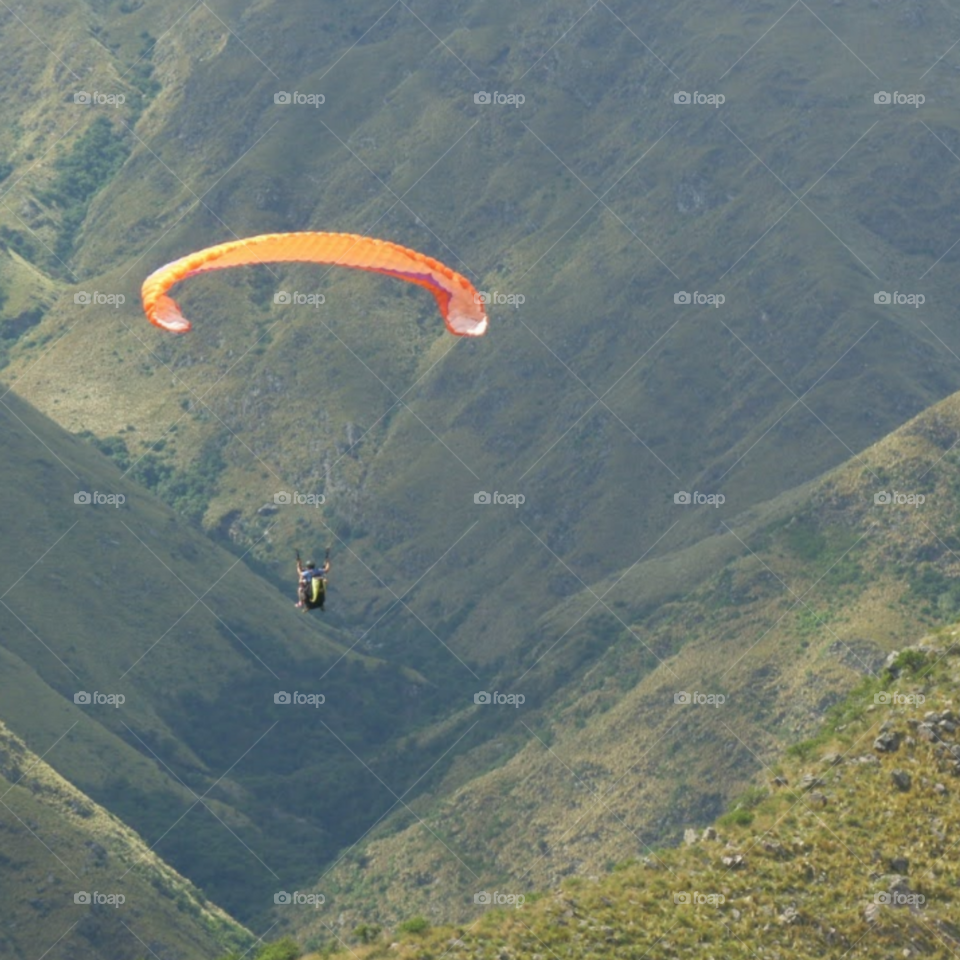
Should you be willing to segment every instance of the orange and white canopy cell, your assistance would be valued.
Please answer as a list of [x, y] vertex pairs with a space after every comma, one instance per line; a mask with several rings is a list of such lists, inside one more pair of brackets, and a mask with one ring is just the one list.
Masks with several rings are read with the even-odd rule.
[[449, 332], [455, 335], [477, 337], [486, 333], [488, 322], [481, 296], [467, 279], [443, 264], [418, 252], [391, 242], [358, 235], [320, 232], [299, 232], [256, 236], [210, 247], [188, 255], [156, 270], [144, 281], [141, 292], [144, 311], [152, 324], [172, 333], [187, 333], [192, 325], [182, 314], [178, 305], [167, 293], [172, 286], [199, 273], [236, 266], [285, 262], [308, 262], [343, 266], [385, 274], [427, 288], [434, 296]]

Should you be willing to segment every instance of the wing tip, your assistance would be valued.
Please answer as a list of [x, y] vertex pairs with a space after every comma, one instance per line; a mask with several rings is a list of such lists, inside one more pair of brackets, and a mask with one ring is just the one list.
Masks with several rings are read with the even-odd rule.
[[481, 337], [487, 332], [488, 324], [488, 319], [485, 313], [478, 317], [464, 313], [456, 313], [452, 312], [447, 320], [447, 325], [450, 332], [458, 336]]
[[166, 296], [161, 296], [157, 301], [152, 310], [147, 313], [152, 324], [168, 332], [176, 334], [183, 334], [189, 332], [192, 328], [191, 322], [183, 316], [178, 306], [174, 300]]

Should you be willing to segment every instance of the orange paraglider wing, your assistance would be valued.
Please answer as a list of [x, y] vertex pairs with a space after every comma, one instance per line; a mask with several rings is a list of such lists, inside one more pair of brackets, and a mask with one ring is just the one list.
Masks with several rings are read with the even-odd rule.
[[167, 291], [178, 282], [202, 272], [236, 266], [280, 262], [312, 262], [343, 266], [381, 273], [425, 287], [433, 294], [450, 333], [460, 336], [482, 336], [486, 331], [488, 322], [482, 299], [470, 281], [443, 264], [416, 251], [390, 242], [352, 234], [301, 232], [258, 236], [221, 244], [190, 254], [159, 269], [149, 276], [142, 285], [143, 309], [152, 324], [173, 333], [187, 333], [191, 326]]

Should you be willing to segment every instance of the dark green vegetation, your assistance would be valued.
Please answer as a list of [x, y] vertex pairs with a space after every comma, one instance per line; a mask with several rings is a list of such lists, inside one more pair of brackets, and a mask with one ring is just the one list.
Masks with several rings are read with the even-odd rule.
[[[756, 770], [814, 731], [845, 693], [915, 631], [956, 617], [958, 416], [952, 399], [862, 453], [960, 385], [956, 255], [956, 205], [956, 72], [937, 60], [923, 112], [876, 109], [877, 72], [891, 90], [926, 72], [956, 28], [945, 6], [913, 16], [892, 5], [792, 9], [778, 28], [765, 6], [517, 4], [383, 6], [374, 0], [51, 2], [18, 18], [0, 11], [0, 192], [0, 359], [8, 385], [86, 443], [70, 441], [17, 400], [4, 400], [4, 544], [0, 643], [20, 672], [3, 674], [3, 719], [60, 773], [131, 825], [204, 894], [261, 930], [278, 920], [306, 943], [330, 940], [329, 915], [364, 941], [420, 917], [419, 944], [469, 915], [478, 889], [551, 889], [557, 877], [641, 858], [728, 811], [723, 829], [756, 830], [766, 800], [750, 790]], [[486, 340], [455, 343], [443, 334], [429, 295], [377, 278], [292, 265], [197, 278], [176, 293], [197, 328], [188, 338], [163, 337], [139, 316], [138, 284], [154, 267], [205, 244], [255, 233], [310, 228], [378, 233], [441, 257], [487, 290], [526, 295], [523, 308], [497, 307]], [[292, 613], [291, 552], [330, 545], [336, 562], [328, 617]], [[326, 893], [329, 917], [274, 911], [272, 892], [299, 885]], [[88, 717], [71, 702], [73, 691], [126, 685], [127, 709]], [[875, 290], [903, 290], [923, 274], [923, 312], [874, 304]], [[274, 705], [275, 690], [317, 690], [328, 696], [319, 714]], [[127, 509], [73, 508], [77, 489], [126, 492]], [[674, 104], [673, 92], [723, 86], [721, 111]], [[874, 509], [882, 488], [925, 493], [924, 510]], [[675, 305], [677, 290], [724, 292], [719, 310]], [[123, 307], [75, 304], [73, 277], [86, 289], [125, 296]], [[322, 110], [276, 105], [279, 89], [325, 94]], [[524, 493], [522, 510], [476, 505], [478, 490]], [[325, 293], [322, 310], [273, 303], [278, 290]], [[474, 705], [478, 690], [523, 693], [523, 709]], [[324, 508], [275, 507], [279, 490], [325, 495]], [[725, 493], [720, 509], [676, 505], [678, 490]], [[476, 104], [478, 90], [524, 93], [522, 109]], [[73, 102], [79, 88], [127, 98], [105, 109]], [[723, 708], [676, 701], [680, 693], [725, 697]], [[84, 729], [57, 741], [80, 714]]]
[[[71, 930], [69, 956], [78, 960], [101, 960], [106, 956], [120, 960], [141, 960], [145, 946], [192, 960], [207, 960], [229, 947], [245, 952], [253, 942], [253, 936], [206, 897], [196, 886], [175, 872], [130, 829], [65, 780], [0, 722], [0, 791], [4, 800], [0, 817], [0, 893], [4, 906], [0, 926], [0, 956], [16, 958], [36, 956], [39, 943], [56, 956], [63, 930]], [[22, 663], [0, 648], [2, 671], [36, 696], [40, 689], [26, 677]], [[43, 704], [61, 720], [66, 708], [47, 696]], [[123, 901], [96, 902], [91, 898], [97, 894]], [[4, 704], [11, 698], [5, 683]], [[81, 902], [84, 894], [92, 900]]]
[[[25, 577], [22, 557], [7, 549], [0, 556], [0, 573], [12, 587], [0, 607], [1, 699], [4, 721], [59, 773], [134, 829], [149, 846], [220, 905], [248, 921], [269, 912], [280, 885], [303, 885], [397, 802], [395, 791], [413, 796], [432, 782], [422, 772], [437, 763], [436, 776], [445, 769], [450, 737], [400, 745], [397, 734], [431, 721], [449, 697], [425, 698], [423, 678], [381, 662], [348, 653], [349, 639], [323, 623], [295, 614], [290, 593], [284, 597], [130, 481], [88, 444], [75, 439], [10, 395], [0, 408], [6, 491], [5, 543], [41, 538], [39, 569]], [[73, 703], [77, 691], [124, 694], [123, 708], [84, 708]], [[275, 703], [278, 691], [325, 695], [320, 707]], [[127, 497], [122, 507], [74, 502], [80, 491]]]
[[40, 195], [40, 200], [60, 210], [60, 228], [53, 254], [62, 272], [72, 254], [77, 233], [85, 220], [91, 200], [109, 181], [129, 155], [130, 145], [107, 117], [97, 116], [68, 152], [58, 157], [54, 162], [55, 176], [50, 187]]

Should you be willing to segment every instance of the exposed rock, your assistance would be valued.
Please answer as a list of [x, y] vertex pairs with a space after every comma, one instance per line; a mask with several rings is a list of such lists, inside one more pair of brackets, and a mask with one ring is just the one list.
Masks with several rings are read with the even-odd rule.
[[778, 918], [778, 921], [782, 924], [787, 925], [796, 924], [801, 922], [800, 913], [792, 906], [786, 908]]
[[902, 769], [897, 769], [891, 772], [891, 778], [895, 786], [902, 791], [908, 791], [911, 786], [911, 775]]
[[894, 731], [888, 731], [880, 734], [875, 740], [873, 744], [873, 749], [879, 752], [894, 752], [898, 750], [900, 745], [900, 734]]
[[917, 735], [919, 739], [928, 742], [935, 742], [938, 738], [937, 732], [931, 723], [925, 722], [920, 724], [917, 729]]

